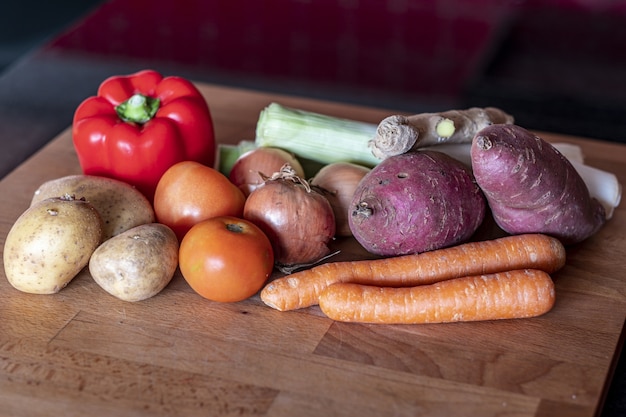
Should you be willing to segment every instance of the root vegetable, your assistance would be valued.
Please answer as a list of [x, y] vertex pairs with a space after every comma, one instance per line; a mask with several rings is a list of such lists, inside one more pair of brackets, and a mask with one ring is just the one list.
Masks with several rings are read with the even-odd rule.
[[496, 222], [503, 230], [511, 234], [532, 233], [544, 233], [558, 238], [565, 244], [571, 244], [583, 241], [598, 231], [606, 223], [606, 212], [598, 200], [591, 197], [584, 181], [570, 162], [552, 145], [523, 128], [515, 125], [492, 125], [481, 130], [474, 138], [471, 151], [472, 167], [477, 182], [485, 194]]
[[336, 225], [336, 236], [352, 236], [348, 219], [355, 190], [361, 180], [370, 170], [370, 169], [361, 165], [345, 162], [335, 162], [327, 165], [320, 169], [310, 182], [312, 186], [316, 186], [326, 191], [324, 194], [329, 201], [333, 209]]
[[295, 172], [289, 165], [285, 165], [281, 170], [265, 180], [264, 184], [253, 191], [246, 200], [243, 212], [243, 217], [258, 226], [268, 237], [272, 243], [276, 264], [282, 267], [314, 263], [318, 261], [330, 253], [329, 243], [335, 234], [335, 221], [333, 211], [328, 200], [322, 194], [311, 187], [307, 181], [297, 176]]
[[135, 302], [150, 298], [162, 291], [172, 279], [178, 265], [178, 240], [174, 232], [167, 226], [157, 223], [139, 225], [106, 241], [95, 250], [89, 261], [89, 270], [95, 282], [108, 293], [123, 301]]
[[381, 159], [415, 150], [419, 148], [446, 143], [470, 143], [474, 135], [481, 129], [492, 124], [501, 123], [511, 124], [514, 120], [512, 116], [497, 108], [492, 107], [482, 108], [473, 107], [465, 110], [451, 110], [439, 113], [422, 113], [408, 116], [400, 115], [392, 115], [382, 120], [378, 125], [375, 136], [370, 142], [372, 153], [377, 157]]
[[6, 238], [3, 255], [5, 274], [10, 284], [20, 291], [36, 294], [52, 294], [60, 291], [87, 265], [92, 254], [103, 239], [103, 224], [99, 213], [89, 202], [68, 195], [57, 198], [46, 199], [35, 203], [19, 217], [11, 228]]
[[394, 256], [433, 250], [467, 241], [482, 223], [486, 210], [486, 202], [469, 169], [457, 160], [440, 152], [430, 151], [419, 151], [389, 157], [371, 170], [361, 181], [354, 194], [352, 202], [353, 210], [348, 220], [354, 237], [369, 252], [377, 255]]
[[[585, 164], [584, 157], [582, 150], [579, 146], [568, 143], [551, 143], [555, 148], [568, 159], [585, 183], [592, 198], [596, 198], [603, 206], [605, 210], [607, 220], [611, 218], [616, 207], [620, 204], [622, 193], [622, 186], [615, 174], [590, 166]], [[436, 145], [429, 148], [425, 148], [422, 150], [434, 150], [445, 153], [464, 163], [466, 166], [471, 167], [471, 143], [463, 143], [459, 144], [448, 144]]]
[[416, 324], [509, 319], [535, 317], [550, 311], [555, 301], [554, 283], [549, 275], [543, 271], [526, 269], [510, 271], [487, 275], [463, 277], [429, 285], [406, 288], [379, 287], [348, 283], [335, 284], [327, 288], [320, 296], [320, 309], [330, 318], [336, 321], [391, 324]]
[[48, 198], [59, 197], [65, 195], [73, 195], [77, 199], [83, 198], [93, 205], [102, 217], [104, 230], [104, 240], [121, 233], [138, 225], [150, 223], [155, 221], [155, 213], [149, 200], [133, 186], [124, 182], [110, 178], [87, 175], [70, 175], [45, 182], [36, 190], [31, 201], [31, 205]]
[[330, 285], [341, 282], [347, 282], [382, 286], [403, 287], [428, 284], [465, 276], [496, 273], [516, 269], [535, 269], [542, 270], [550, 274], [564, 267], [566, 256], [565, 249], [558, 239], [540, 234], [530, 234], [503, 237], [498, 239], [467, 243], [443, 249], [413, 255], [367, 260], [326, 263], [276, 279], [265, 286], [261, 293], [261, 299], [266, 305], [281, 311], [303, 308], [317, 304], [321, 292]]

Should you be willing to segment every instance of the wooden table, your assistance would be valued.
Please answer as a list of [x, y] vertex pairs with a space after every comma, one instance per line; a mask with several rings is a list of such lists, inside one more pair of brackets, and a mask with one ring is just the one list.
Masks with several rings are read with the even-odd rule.
[[[507, 321], [405, 326], [364, 325], [336, 323], [324, 317], [317, 307], [291, 312], [278, 312], [267, 307], [256, 297], [239, 303], [225, 304], [210, 302], [193, 293], [178, 273], [162, 294], [142, 302], [130, 303], [117, 300], [100, 289], [85, 270], [59, 294], [47, 296], [23, 294], [12, 288], [3, 275], [0, 279], [0, 414], [26, 416], [143, 416], [240, 415], [297, 416], [341, 415], [368, 416], [593, 416], [600, 407], [624, 326], [626, 307], [626, 213], [622, 203], [608, 225], [586, 242], [569, 248], [566, 268], [554, 275], [558, 299], [553, 310], [540, 318]], [[253, 138], [259, 111], [271, 102], [376, 123], [390, 112], [206, 85], [200, 86], [211, 107], [219, 141], [232, 143]], [[45, 180], [80, 172], [68, 130], [0, 182], [0, 236], [2, 245], [13, 222], [27, 207], [34, 190]], [[543, 137], [581, 145], [588, 164], [617, 174], [626, 185], [626, 146], [548, 134]], [[343, 256], [359, 256], [352, 242], [343, 242], [348, 249]]]

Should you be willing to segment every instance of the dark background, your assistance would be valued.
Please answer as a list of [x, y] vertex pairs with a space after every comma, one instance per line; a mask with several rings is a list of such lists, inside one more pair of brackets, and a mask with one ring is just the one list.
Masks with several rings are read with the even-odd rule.
[[91, 11], [104, 1], [100, 0], [57, 0], [53, 1], [35, 0], [18, 0], [20, 1], [3, 2], [0, 6], [0, 74], [16, 61], [22, 58], [27, 54], [41, 46], [43, 43], [51, 40], [62, 31], [66, 30], [78, 19], [83, 15]]
[[[528, 0], [524, 1], [478, 0], [469, 3], [459, 0], [408, 2], [389, 0], [383, 13], [380, 0], [300, 2], [293, 0], [268, 0], [260, 2], [181, 0], [176, 2], [69, 0], [54, 1], [27, 0], [0, 5], [0, 71], [8, 72], [21, 59], [46, 44], [51, 52], [131, 62], [136, 58], [154, 62], [154, 66], [184, 72], [201, 81], [217, 82], [416, 112], [485, 105], [498, 106], [515, 115], [517, 123], [529, 128], [620, 142], [626, 141], [626, 1]], [[189, 22], [187, 31], [175, 29], [181, 20]], [[78, 18], [91, 14], [91, 18], [79, 24]], [[180, 69], [168, 66], [170, 62], [180, 63]]]

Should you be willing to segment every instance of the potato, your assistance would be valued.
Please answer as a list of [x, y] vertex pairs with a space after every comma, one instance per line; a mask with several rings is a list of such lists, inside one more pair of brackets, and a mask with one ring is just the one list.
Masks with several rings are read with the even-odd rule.
[[171, 280], [176, 270], [178, 263], [178, 251], [179, 245], [177, 237], [169, 227], [159, 223], [151, 223], [135, 227], [113, 237], [103, 243], [93, 254], [89, 262], [89, 271], [97, 284], [110, 294], [122, 300], [132, 302], [144, 300], [158, 294]]
[[591, 197], [584, 181], [573, 166], [555, 147], [529, 131], [517, 125], [491, 125], [478, 132], [473, 139], [471, 150], [472, 167], [476, 180], [486, 197], [496, 223], [506, 232], [511, 234], [542, 233], [558, 238], [564, 244], [571, 244], [579, 242], [594, 234], [606, 221], [605, 210], [600, 202]]
[[6, 277], [12, 286], [21, 291], [36, 294], [53, 294], [61, 290], [88, 264], [90, 257], [103, 238], [103, 225], [99, 213], [91, 204], [83, 200], [77, 200], [70, 196], [65, 196], [60, 198], [45, 199], [29, 207], [16, 221], [6, 237], [3, 256]]
[[355, 238], [368, 252], [379, 255], [392, 256], [424, 252], [468, 241], [482, 223], [487, 207], [484, 196], [474, 181], [471, 171], [461, 162], [443, 153], [434, 151], [417, 151], [390, 157], [384, 160], [363, 177], [356, 189], [351, 203], [352, 211], [349, 217], [349, 224]]
[[84, 198], [92, 204], [99, 212], [104, 222], [104, 240], [137, 226], [143, 224], [155, 222], [155, 215], [151, 203], [144, 195], [131, 185], [121, 181], [105, 177], [85, 175], [72, 175], [44, 182], [33, 195], [31, 205], [46, 198], [57, 197], [67, 194], [72, 195], [79, 199]]

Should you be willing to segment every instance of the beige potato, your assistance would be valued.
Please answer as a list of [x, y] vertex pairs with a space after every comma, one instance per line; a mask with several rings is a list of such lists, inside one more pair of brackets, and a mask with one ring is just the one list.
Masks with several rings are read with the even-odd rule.
[[103, 239], [103, 224], [98, 211], [87, 201], [75, 199], [69, 195], [62, 197], [43, 200], [29, 207], [16, 221], [10, 230], [6, 238], [3, 255], [5, 274], [10, 284], [20, 291], [36, 294], [51, 294], [56, 293], [66, 286], [88, 263], [91, 256]]
[[102, 217], [104, 225], [104, 240], [137, 226], [143, 224], [155, 222], [155, 215], [151, 203], [144, 195], [131, 185], [121, 181], [105, 177], [85, 175], [70, 175], [45, 182], [36, 190], [30, 205], [47, 198], [56, 197], [67, 194], [76, 196], [76, 198], [84, 198], [96, 208]]
[[178, 265], [178, 254], [179, 244], [176, 236], [170, 228], [160, 223], [151, 223], [135, 227], [109, 239], [96, 249], [91, 258], [89, 264], [90, 273], [97, 284], [110, 294], [122, 300], [134, 302], [144, 300], [157, 294], [166, 287], [171, 280]]

